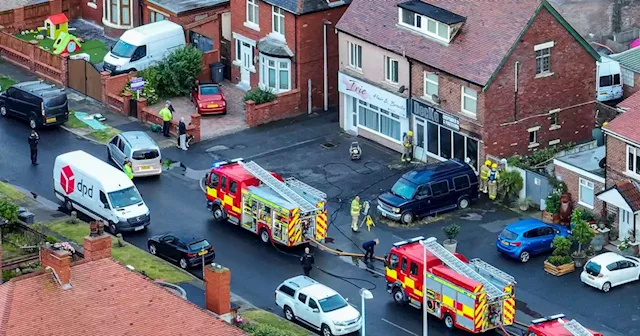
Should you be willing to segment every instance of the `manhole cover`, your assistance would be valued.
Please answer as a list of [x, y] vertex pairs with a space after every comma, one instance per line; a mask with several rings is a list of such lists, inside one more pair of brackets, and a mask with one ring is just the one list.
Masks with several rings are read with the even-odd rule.
[[321, 144], [321, 147], [327, 149], [336, 147], [336, 144], [330, 142], [326, 142], [326, 143]]

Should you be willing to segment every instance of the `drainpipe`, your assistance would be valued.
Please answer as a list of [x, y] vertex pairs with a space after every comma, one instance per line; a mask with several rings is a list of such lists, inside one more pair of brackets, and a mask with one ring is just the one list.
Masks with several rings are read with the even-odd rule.
[[333, 24], [329, 21], [324, 19], [323, 31], [323, 35], [324, 47], [323, 51], [324, 55], [324, 70], [323, 74], [324, 94], [324, 111], [326, 112], [328, 109], [328, 57], [327, 52], [328, 54], [327, 47], [327, 26]]
[[514, 67], [514, 121], [518, 121], [518, 98], [519, 82], [518, 84], [519, 71], [520, 61], [516, 61]]

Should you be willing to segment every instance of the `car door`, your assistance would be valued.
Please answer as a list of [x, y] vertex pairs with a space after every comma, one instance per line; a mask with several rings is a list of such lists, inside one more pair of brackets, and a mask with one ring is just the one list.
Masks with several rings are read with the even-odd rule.
[[126, 156], [125, 151], [125, 143], [124, 138], [123, 140], [121, 136], [117, 136], [119, 137], [118, 146], [116, 152], [116, 163], [122, 168], [124, 164], [124, 160]]
[[620, 284], [622, 284], [637, 280], [637, 270], [636, 272], [635, 264], [629, 261], [625, 260], [617, 261], [617, 270], [620, 274]]
[[141, 70], [146, 68], [149, 64], [149, 59], [147, 56], [147, 47], [148, 46], [144, 45], [142, 46], [138, 46], [134, 52], [130, 60], [131, 66], [131, 67], [136, 69], [137, 70]]
[[306, 321], [315, 327], [320, 329], [321, 322], [322, 320], [320, 308], [316, 300], [312, 298], [308, 298], [308, 305], [307, 309], [309, 310], [309, 319]]
[[164, 257], [168, 258], [173, 259], [172, 255], [175, 253], [171, 251], [174, 249], [174, 242], [177, 238], [175, 236], [171, 235], [166, 235], [160, 239], [160, 243], [157, 250], [157, 253]]
[[538, 228], [533, 228], [535, 229], [530, 229], [530, 230], [523, 233], [523, 238], [522, 243], [525, 247], [523, 249], [527, 251], [531, 254], [535, 254], [538, 253], [539, 249], [540, 249], [538, 237]]
[[117, 151], [119, 150], [118, 148], [119, 136], [117, 135], [113, 137], [113, 139], [107, 144], [109, 151], [110, 159], [115, 162], [117, 160], [116, 157]]
[[109, 203], [108, 199], [105, 193], [101, 190], [99, 192], [100, 206], [99, 204], [100, 208], [97, 212], [102, 216], [105, 218], [111, 218], [111, 207]]
[[458, 201], [454, 199], [450, 199], [449, 190], [449, 184], [447, 180], [443, 180], [432, 183], [430, 183], [429, 186], [431, 190], [431, 202], [429, 208], [429, 213], [436, 213], [445, 208], [449, 207], [453, 204], [455, 205]]
[[23, 100], [24, 99], [22, 91], [18, 89], [14, 88], [10, 88], [8, 91], [9, 99], [8, 98], [10, 110], [9, 111], [15, 116], [22, 119], [26, 119], [26, 117], [28, 110], [26, 105]]
[[306, 322], [310, 319], [309, 313], [309, 309], [307, 305], [307, 301], [308, 297], [304, 294], [299, 292], [296, 297], [294, 301], [295, 309], [295, 315], [300, 319]]
[[414, 197], [416, 200], [416, 216], [421, 217], [428, 215], [431, 209], [431, 190], [429, 185], [422, 185], [418, 187], [418, 188]]
[[[410, 279], [410, 282], [413, 282], [413, 286], [409, 286], [416, 289], [416, 284], [423, 282], [422, 281], [419, 274], [419, 265], [413, 261], [411, 261], [410, 264], [408, 276], [408, 279]], [[405, 277], [405, 284], [407, 283], [407, 279]], [[414, 299], [419, 299], [419, 297], [414, 297]], [[413, 291], [410, 292], [413, 293]]]
[[552, 250], [552, 249], [551, 245], [556, 235], [556, 231], [553, 228], [549, 227], [542, 227], [538, 229], [539, 251], [539, 253], [542, 253], [547, 252]]

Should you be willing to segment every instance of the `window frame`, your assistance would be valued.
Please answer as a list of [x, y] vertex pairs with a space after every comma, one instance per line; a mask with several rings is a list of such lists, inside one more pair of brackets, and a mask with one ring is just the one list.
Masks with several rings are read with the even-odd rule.
[[[584, 178], [580, 177], [579, 178], [578, 203], [583, 206], [588, 208], [593, 209], [595, 205], [595, 184], [594, 182]], [[582, 200], [582, 194], [583, 188], [591, 189], [590, 190], [591, 195], [592, 193], [592, 200], [593, 204], [590, 204]]]
[[635, 72], [634, 72], [623, 67], [621, 67], [621, 76], [622, 84], [630, 87], [634, 87], [635, 83]]
[[[307, 297], [309, 296], [300, 292], [298, 292], [298, 294], [296, 298], [298, 301], [306, 305], [309, 297]], [[301, 300], [301, 297], [304, 297], [304, 301]]]
[[[539, 129], [534, 129], [536, 130], [532, 130], [528, 131], [529, 135], [529, 145], [537, 145], [539, 144], [538, 140], [538, 133]], [[531, 141], [531, 138], [533, 134], [533, 140], [535, 141]]]
[[[440, 180], [442, 181], [438, 181], [429, 183], [429, 187], [434, 198], [435, 197], [439, 197], [444, 196], [449, 194], [451, 190], [448, 180]], [[436, 185], [440, 184], [443, 183], [446, 185], [447, 190], [445, 193], [437, 194], [436, 193], [434, 190], [433, 186]]]
[[[462, 112], [468, 115], [472, 115], [474, 118], [477, 116], [478, 104], [478, 92], [472, 88], [467, 86], [461, 86], [461, 112]], [[465, 98], [468, 98], [476, 101], [476, 111], [473, 111], [466, 109], [465, 102]], [[475, 94], [475, 96], [467, 93], [466, 94], [465, 89], [467, 89], [472, 90]]]
[[236, 196], [238, 189], [238, 182], [233, 180], [230, 180], [229, 185], [229, 194]]
[[[640, 157], [640, 148], [627, 144], [626, 157], [625, 161], [626, 163], [625, 167], [625, 171], [627, 175], [631, 175], [637, 178], [637, 179], [640, 178], [640, 173], [636, 172], [640, 170], [638, 165], [640, 164], [639, 155]], [[632, 154], [633, 152], [633, 170], [630, 170], [629, 167], [630, 162], [629, 161], [629, 155]]]
[[[120, 14], [119, 12], [120, 17], [120, 21], [122, 25], [126, 25], [127, 26], [131, 25], [131, 12], [132, 14], [131, 8], [131, 4], [132, 0], [120, 0], [120, 10], [119, 8]], [[125, 23], [123, 19], [124, 17], [125, 9], [129, 9], [127, 10], [128, 16], [128, 23]], [[129, 2], [127, 3], [129, 4], [124, 4], [125, 1]]]
[[[133, 26], [133, 9], [132, 0], [128, 0], [128, 5], [123, 4], [125, 0], [103, 0], [104, 8], [102, 12], [102, 21], [105, 25], [118, 28], [121, 27], [126, 27], [128, 28]], [[125, 11], [127, 9], [128, 17], [128, 23], [124, 23], [122, 18]], [[114, 17], [114, 8], [116, 16], [118, 17]]]
[[350, 67], [361, 71], [362, 69], [362, 46], [351, 41], [348, 41], [348, 63]]
[[[286, 284], [282, 284], [278, 289], [280, 292], [293, 298], [295, 295], [295, 290], [287, 285]], [[289, 291], [292, 293], [290, 295], [287, 291]], [[288, 290], [286, 291], [284, 290], [282, 290], [286, 288]]]
[[[370, 104], [356, 98], [357, 102], [357, 106], [356, 107], [358, 115], [357, 122], [359, 127], [365, 128], [367, 130], [396, 143], [401, 144], [402, 142], [402, 136], [399, 131], [397, 139], [389, 135], [382, 133], [381, 122], [383, 116], [393, 122], [398, 123], [400, 132], [402, 130], [402, 120], [400, 116], [396, 114], [386, 110], [380, 108], [372, 104]], [[368, 120], [361, 117], [361, 109], [364, 109], [365, 115], [367, 111], [375, 113], [376, 119], [377, 129], [371, 128], [364, 123]]]
[[[278, 58], [267, 56], [261, 53], [260, 56], [259, 83], [263, 88], [267, 88], [272, 90], [276, 93], [280, 93], [287, 92], [292, 90], [292, 68], [290, 59], [282, 58]], [[281, 83], [280, 80], [280, 71], [286, 71], [288, 74], [288, 79], [287, 88], [283, 89], [280, 88]], [[269, 86], [269, 69], [274, 69], [275, 73], [275, 87]], [[270, 60], [274, 62], [273, 68], [269, 64]], [[281, 68], [282, 63], [286, 65], [286, 68]]]
[[[419, 268], [419, 264], [413, 261], [411, 261], [409, 268], [409, 274], [414, 276], [418, 276], [420, 272]], [[414, 274], [414, 270], [415, 268], [415, 272]]]
[[[150, 8], [150, 12], [149, 23], [164, 21], [168, 20], [168, 16], [163, 13], [156, 11]], [[162, 19], [161, 20], [157, 20], [158, 16], [162, 17]]]
[[[436, 73], [432, 72], [427, 72], [426, 70], [423, 74], [423, 92], [424, 98], [428, 100], [433, 102], [432, 94], [428, 94], [428, 89], [427, 91], [428, 85], [429, 83], [436, 86], [436, 91], [435, 95], [439, 96], [439, 77]], [[436, 77], [436, 80], [429, 79], [429, 75], [432, 75]]]
[[[272, 7], [272, 32], [276, 34], [281, 35], [284, 39], [286, 29], [285, 24], [285, 11], [281, 7], [273, 6]], [[278, 31], [278, 29], [280, 29], [283, 31]]]
[[[406, 26], [410, 27], [414, 29], [421, 30], [422, 28], [422, 19], [423, 21], [422, 15], [419, 14], [403, 8], [400, 8], [399, 19], [399, 23]], [[409, 23], [405, 22], [404, 17], [405, 19], [405, 13], [409, 14], [413, 14], [413, 23]]]
[[[461, 175], [453, 178], [452, 181], [454, 186], [454, 190], [458, 191], [460, 190], [464, 190], [470, 188], [470, 180], [468, 175]], [[461, 187], [459, 188], [457, 183], [456, 180], [460, 179], [462, 178], [466, 179], [466, 185], [465, 187]]]
[[[552, 46], [541, 48], [535, 51], [536, 69], [536, 76], [543, 76], [548, 74], [552, 74], [551, 68], [551, 64], [550, 59]], [[547, 61], [547, 66], [545, 70], [544, 66], [544, 62], [545, 58]], [[545, 55], [544, 51], [548, 51]], [[540, 64], [537, 63], [540, 62]]]
[[[384, 60], [385, 81], [394, 85], [398, 85], [399, 83], [399, 61], [396, 59], [386, 55], [385, 54], [384, 59]], [[393, 74], [392, 69], [393, 71], [393, 65], [395, 62], [395, 75], [396, 77], [394, 82]]]
[[[246, 13], [245, 22], [250, 25], [254, 25], [259, 27], [259, 7], [258, 0], [246, 0]], [[251, 21], [250, 18], [250, 13], [251, 11], [255, 20], [256, 21]]]

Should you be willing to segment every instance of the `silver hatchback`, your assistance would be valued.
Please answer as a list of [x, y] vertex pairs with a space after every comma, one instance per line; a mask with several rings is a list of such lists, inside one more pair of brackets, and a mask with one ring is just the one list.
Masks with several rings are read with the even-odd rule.
[[161, 156], [160, 148], [152, 138], [144, 132], [136, 131], [124, 132], [116, 135], [111, 139], [107, 145], [108, 158], [122, 169], [126, 158], [128, 158], [131, 162], [134, 177], [154, 176], [161, 175], [162, 171]]

